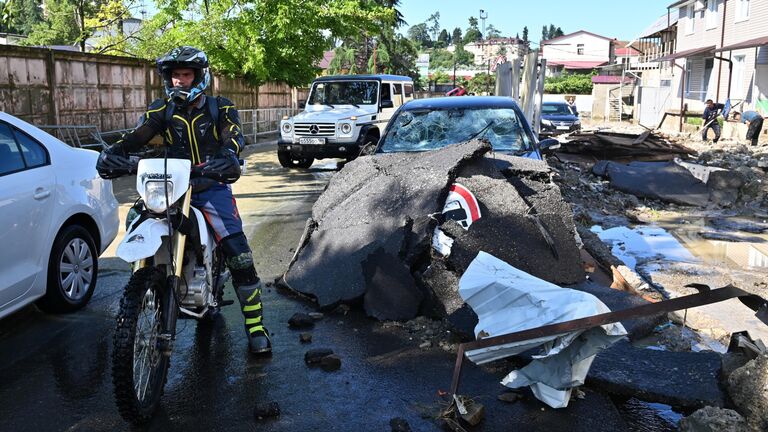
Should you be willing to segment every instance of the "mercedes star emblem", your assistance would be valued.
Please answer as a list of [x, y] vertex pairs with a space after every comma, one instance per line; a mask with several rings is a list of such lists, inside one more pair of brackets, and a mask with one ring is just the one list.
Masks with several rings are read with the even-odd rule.
[[309, 130], [312, 135], [317, 134], [319, 131], [319, 129], [317, 125], [313, 124], [314, 125], [310, 125]]

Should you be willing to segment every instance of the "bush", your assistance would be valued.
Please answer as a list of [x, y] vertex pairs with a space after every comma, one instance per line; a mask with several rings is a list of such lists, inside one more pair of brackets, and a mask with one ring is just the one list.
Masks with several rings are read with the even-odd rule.
[[565, 72], [558, 76], [550, 77], [546, 77], [544, 87], [545, 93], [556, 94], [579, 94], [584, 95], [592, 93], [592, 85], [591, 78], [597, 73], [594, 71], [590, 74], [570, 74]]

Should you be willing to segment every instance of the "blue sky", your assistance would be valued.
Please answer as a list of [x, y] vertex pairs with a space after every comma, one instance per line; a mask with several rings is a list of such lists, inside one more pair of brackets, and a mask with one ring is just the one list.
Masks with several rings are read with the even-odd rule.
[[[440, 12], [440, 27], [452, 32], [455, 27], [460, 27], [464, 33], [468, 26], [468, 19], [471, 15], [479, 19], [479, 10], [484, 9], [489, 17], [485, 20], [486, 28], [492, 23], [505, 36], [514, 36], [519, 32], [521, 37], [523, 27], [527, 26], [529, 30], [529, 40], [536, 42], [540, 39], [543, 25], [553, 24], [560, 27], [566, 34], [580, 30], [584, 30], [604, 36], [624, 40], [632, 40], [644, 29], [653, 23], [655, 19], [667, 12], [667, 7], [675, 0], [647, 0], [637, 1], [617, 0], [613, 1], [597, 0], [480, 0], [476, 1], [442, 0], [437, 1], [415, 0], [401, 0], [399, 9], [408, 23], [401, 31], [405, 33], [409, 26], [424, 22], [436, 11]], [[482, 20], [478, 25], [482, 32]]]

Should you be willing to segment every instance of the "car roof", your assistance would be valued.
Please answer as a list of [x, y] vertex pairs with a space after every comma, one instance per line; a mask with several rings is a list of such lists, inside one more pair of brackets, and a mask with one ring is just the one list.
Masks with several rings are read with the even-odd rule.
[[349, 81], [366, 80], [389, 81], [394, 81], [413, 82], [412, 78], [406, 76], [383, 74], [366, 74], [362, 75], [338, 75], [318, 77], [314, 80], [315, 82], [334, 81]]
[[400, 110], [441, 109], [481, 108], [519, 108], [515, 100], [509, 97], [493, 96], [454, 96], [452, 97], [441, 97], [435, 98], [415, 99], [404, 104]]
[[567, 105], [566, 102], [552, 101], [547, 101], [543, 102], [543, 105]]

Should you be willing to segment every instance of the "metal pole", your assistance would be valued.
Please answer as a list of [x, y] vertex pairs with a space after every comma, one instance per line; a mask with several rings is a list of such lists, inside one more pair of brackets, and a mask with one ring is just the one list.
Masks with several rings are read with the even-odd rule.
[[[682, 67], [683, 73], [682, 71], [681, 88], [680, 113], [679, 126], [679, 132], [682, 132], [683, 124], [684, 109], [685, 89], [686, 77], [688, 62], [686, 58], [685, 67]], [[673, 61], [675, 66], [679, 66], [673, 59]]]
[[[724, 36], [725, 32], [726, 16], [727, 0], [723, 0], [723, 13], [721, 29], [720, 48], [724, 47]], [[719, 95], [721, 78], [722, 68], [722, 61], [720, 59], [718, 69], [718, 74], [716, 90], [716, 95], [715, 102], [719, 101]], [[729, 84], [728, 97], [730, 97], [730, 72], [729, 75]]]

